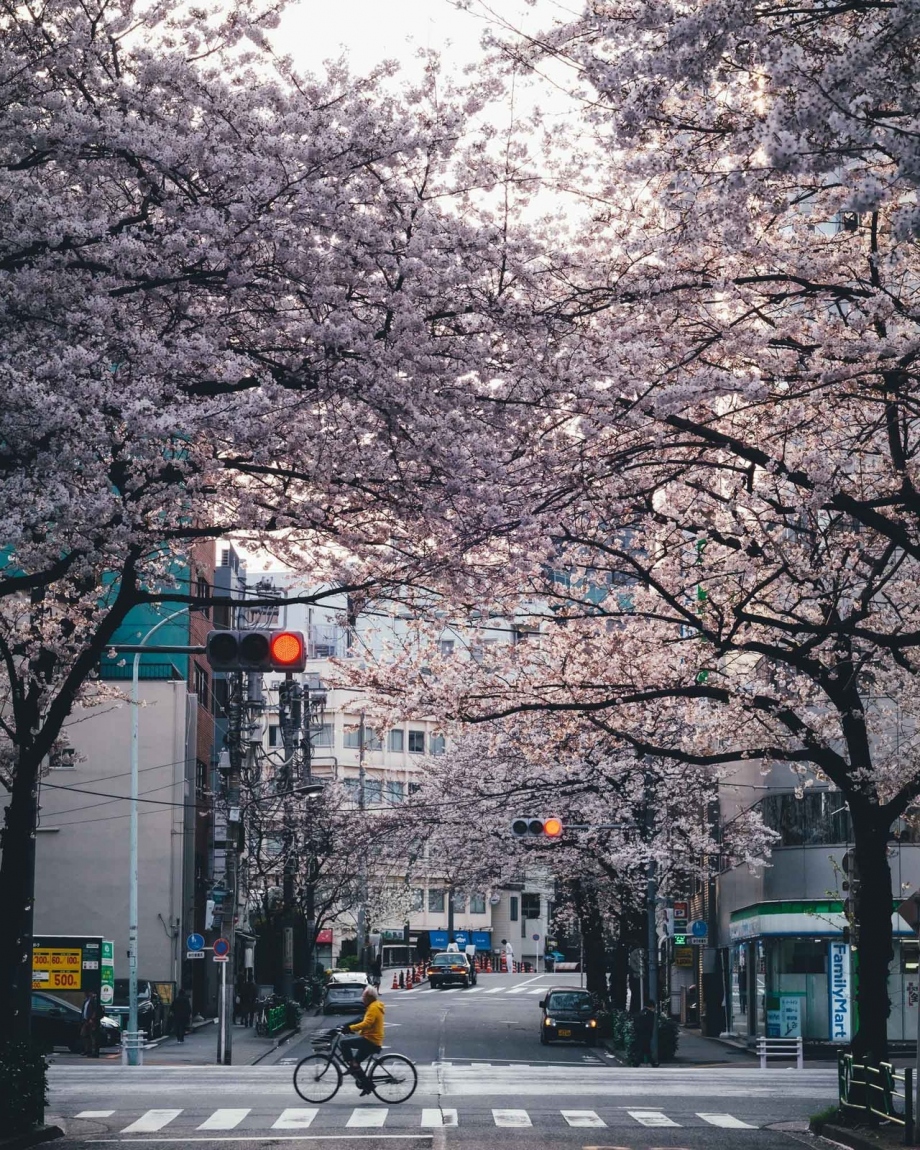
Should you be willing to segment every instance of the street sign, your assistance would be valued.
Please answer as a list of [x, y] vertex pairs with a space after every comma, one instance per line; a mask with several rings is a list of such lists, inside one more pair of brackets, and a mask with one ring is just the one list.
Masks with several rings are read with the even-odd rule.
[[213, 957], [214, 961], [219, 962], [225, 963], [229, 961], [229, 955], [222, 955], [214, 954]]
[[190, 933], [187, 937], [187, 950], [197, 952], [203, 950], [205, 945], [205, 939], [200, 933]]
[[214, 959], [225, 959], [229, 956], [230, 944], [226, 938], [221, 937], [216, 939], [213, 945]]
[[689, 933], [695, 938], [705, 939], [708, 934], [708, 924], [703, 920], [694, 920], [690, 925]]
[[689, 916], [689, 903], [685, 900], [675, 900], [673, 904], [673, 911], [675, 919], [687, 919]]
[[114, 941], [106, 940], [101, 943], [100, 1003], [107, 1006], [112, 1004], [114, 1000]]
[[686, 944], [692, 946], [706, 946], [708, 942], [708, 938], [705, 936], [691, 936], [686, 936]]
[[192, 960], [197, 959], [204, 959], [205, 955], [203, 951], [199, 950], [200, 951], [186, 951], [186, 959]]
[[693, 966], [693, 953], [691, 948], [684, 946], [677, 946], [675, 949], [675, 966], [684, 968]]

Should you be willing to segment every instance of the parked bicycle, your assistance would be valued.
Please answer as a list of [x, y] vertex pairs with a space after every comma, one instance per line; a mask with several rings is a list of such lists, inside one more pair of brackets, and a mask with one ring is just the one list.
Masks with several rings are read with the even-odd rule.
[[[310, 1103], [322, 1103], [333, 1098], [341, 1086], [344, 1074], [348, 1072], [348, 1065], [339, 1048], [344, 1031], [338, 1028], [318, 1034], [312, 1041], [315, 1053], [304, 1058], [294, 1069], [294, 1087], [301, 1098]], [[417, 1085], [417, 1072], [414, 1063], [406, 1057], [398, 1054], [370, 1054], [363, 1065], [363, 1072], [374, 1093], [381, 1101], [391, 1104], [403, 1103], [413, 1095]]]

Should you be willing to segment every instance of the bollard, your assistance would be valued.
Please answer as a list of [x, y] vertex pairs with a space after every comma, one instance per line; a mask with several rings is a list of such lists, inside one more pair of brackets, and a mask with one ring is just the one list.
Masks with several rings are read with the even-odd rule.
[[399, 989], [399, 986], [395, 970], [393, 976], [393, 981], [391, 989], [395, 990]]
[[138, 1066], [143, 1065], [143, 1051], [145, 1043], [145, 1035], [143, 1031], [134, 1032], [122, 1031], [122, 1046], [121, 1059], [122, 1065], [129, 1065], [129, 1051], [136, 1051], [137, 1056], [136, 1060], [133, 1064]]
[[405, 985], [405, 980], [404, 973], [402, 970], [399, 972], [398, 987], [400, 989], [404, 989]]

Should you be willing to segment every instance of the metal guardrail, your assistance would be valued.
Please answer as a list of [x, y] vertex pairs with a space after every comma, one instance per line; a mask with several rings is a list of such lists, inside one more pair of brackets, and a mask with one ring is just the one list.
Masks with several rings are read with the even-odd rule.
[[[146, 1042], [146, 1035], [144, 1031], [131, 1032], [122, 1030], [121, 1037], [122, 1046], [121, 1059], [122, 1064], [143, 1065], [143, 1052]], [[135, 1059], [130, 1058], [133, 1052]]]
[[786, 1060], [795, 1058], [797, 1070], [803, 1069], [803, 1037], [778, 1038], [760, 1036], [757, 1042], [757, 1053], [760, 1058], [760, 1069], [766, 1069], [768, 1057], [777, 1057]]
[[[863, 1113], [868, 1123], [875, 1126], [879, 1119], [904, 1127], [904, 1145], [914, 1146], [913, 1071], [910, 1067], [899, 1073], [890, 1063], [881, 1063], [877, 1066], [855, 1062], [853, 1055], [840, 1052], [838, 1056], [838, 1092], [839, 1104], [842, 1108]], [[896, 1103], [901, 1103], [901, 1111], [896, 1110]], [[898, 1085], [903, 1085], [903, 1092], [899, 1092]]]

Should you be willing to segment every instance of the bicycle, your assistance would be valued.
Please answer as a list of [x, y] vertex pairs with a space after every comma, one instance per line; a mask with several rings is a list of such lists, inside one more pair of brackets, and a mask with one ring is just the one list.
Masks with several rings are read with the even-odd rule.
[[[342, 1085], [344, 1073], [349, 1073], [347, 1061], [339, 1050], [344, 1031], [335, 1029], [321, 1033], [311, 1041], [317, 1052], [305, 1057], [295, 1068], [293, 1079], [294, 1087], [299, 1096], [307, 1102], [322, 1103], [333, 1098]], [[373, 1092], [380, 1100], [389, 1104], [397, 1104], [409, 1100], [417, 1086], [417, 1072], [414, 1063], [406, 1057], [398, 1054], [370, 1054], [365, 1062], [363, 1070]]]

